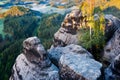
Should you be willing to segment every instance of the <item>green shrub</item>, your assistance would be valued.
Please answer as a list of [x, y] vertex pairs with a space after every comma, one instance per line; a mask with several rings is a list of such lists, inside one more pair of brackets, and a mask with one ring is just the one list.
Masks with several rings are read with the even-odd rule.
[[92, 53], [94, 57], [98, 59], [100, 55], [99, 53], [101, 52], [105, 44], [104, 28], [105, 24], [104, 26], [105, 23], [103, 22], [105, 21], [103, 15], [104, 14], [100, 14], [100, 18], [97, 20], [92, 19], [92, 21], [93, 22], [88, 22], [88, 26], [89, 24], [90, 23], [91, 24], [92, 23], [92, 25], [90, 25], [92, 27], [84, 27], [79, 30], [78, 33], [79, 37], [78, 35], [79, 44], [87, 49]]

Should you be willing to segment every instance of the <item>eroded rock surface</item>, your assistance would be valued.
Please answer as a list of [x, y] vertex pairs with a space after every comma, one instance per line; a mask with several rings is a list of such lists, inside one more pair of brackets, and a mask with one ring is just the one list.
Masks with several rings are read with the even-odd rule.
[[44, 48], [40, 43], [40, 40], [36, 37], [31, 37], [27, 39], [23, 42], [23, 53], [20, 54], [17, 58], [15, 63], [13, 67], [12, 74], [9, 80], [59, 80], [59, 76], [57, 67], [52, 64], [48, 57], [46, 52]]
[[100, 68], [101, 70], [102, 64], [94, 60], [92, 55], [85, 49], [82, 47], [78, 45], [73, 44], [69, 44], [71, 45], [67, 45], [66, 47], [59, 47], [53, 48], [49, 50], [49, 56], [53, 63], [57, 65], [58, 67], [59, 65], [60, 72], [60, 76], [62, 79], [63, 80], [95, 80], [100, 77], [101, 73]]
[[[64, 49], [64, 53], [60, 58], [59, 63], [60, 71], [60, 75], [63, 80], [97, 80], [97, 78], [99, 78], [101, 74], [101, 71], [100, 70], [102, 66], [102, 64], [94, 60], [90, 54], [89, 56], [89, 54], [85, 49], [81, 48], [78, 46], [79, 47], [75, 47], [73, 46], [75, 45], [70, 45], [70, 46], [66, 46], [67, 49]], [[72, 46], [74, 47], [70, 47]]]
[[116, 31], [114, 35], [111, 39], [107, 44], [104, 49], [103, 59], [106, 61], [110, 62], [111, 63], [114, 59], [114, 58], [120, 54], [120, 28], [117, 30]]
[[69, 45], [68, 45], [65, 47], [60, 47], [52, 48], [49, 52], [50, 59], [53, 60], [51, 61], [55, 63], [53, 64], [57, 64], [58, 67], [59, 65], [60, 72], [60, 76], [62, 79], [63, 80], [95, 80], [100, 77], [101, 73], [100, 68], [101, 70], [102, 64], [94, 60], [92, 55], [86, 50], [80, 46], [79, 45], [71, 44]]
[[67, 14], [64, 20], [61, 25], [61, 27], [54, 35], [54, 44], [55, 48], [57, 46], [65, 46], [71, 44], [78, 44], [77, 31], [80, 27], [81, 26], [83, 21], [86, 22], [85, 15], [83, 18], [81, 11], [76, 9], [77, 10], [73, 10], [71, 13]]
[[105, 71], [105, 80], [120, 80], [120, 54], [119, 54], [110, 65]]
[[92, 57], [92, 55], [86, 50], [82, 47], [78, 45], [72, 44], [69, 45], [65, 47], [57, 47], [53, 48], [48, 51], [49, 53], [49, 57], [52, 61], [54, 64], [58, 66], [59, 61], [61, 56], [64, 54], [76, 53], [77, 54], [83, 54], [87, 56]]

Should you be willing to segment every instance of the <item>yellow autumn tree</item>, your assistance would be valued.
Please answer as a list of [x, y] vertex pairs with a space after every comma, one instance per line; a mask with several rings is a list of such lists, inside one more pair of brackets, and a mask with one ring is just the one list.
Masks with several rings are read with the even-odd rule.
[[[79, 36], [80, 45], [81, 45], [86, 48], [91, 50], [92, 51], [94, 49], [96, 49], [96, 51], [94, 50], [96, 53], [95, 55], [99, 55], [97, 53], [100, 53], [98, 52], [102, 49], [105, 42], [104, 33], [104, 19], [105, 21], [104, 16], [105, 15], [101, 12], [100, 14], [96, 14], [99, 16], [97, 20], [94, 19], [94, 8], [95, 10], [97, 0], [87, 0], [83, 1], [80, 5], [80, 9], [82, 12], [84, 17], [86, 14], [87, 18], [87, 26], [89, 27], [82, 27], [80, 31], [80, 38]], [[101, 3], [100, 7], [102, 5]]]
[[30, 9], [18, 6], [14, 6], [12, 7], [7, 11], [4, 13], [3, 14], [4, 18], [5, 17], [10, 15], [11, 16], [20, 16], [26, 14], [29, 10]]

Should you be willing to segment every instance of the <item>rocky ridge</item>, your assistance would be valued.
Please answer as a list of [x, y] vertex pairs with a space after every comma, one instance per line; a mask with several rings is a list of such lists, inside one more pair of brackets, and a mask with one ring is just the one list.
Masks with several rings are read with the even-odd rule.
[[[119, 19], [114, 18], [116, 17], [107, 16], [105, 17], [106, 21], [108, 21], [105, 28], [106, 34], [107, 34], [112, 31], [114, 31], [113, 32], [110, 37], [108, 36], [106, 37], [110, 38], [110, 39], [104, 49], [103, 56], [103, 58], [109, 62], [110, 62], [110, 66], [105, 69], [103, 74], [102, 73], [101, 69], [103, 66], [100, 62], [96, 61], [93, 57], [92, 54], [82, 47], [83, 46], [78, 45], [77, 35], [77, 31], [82, 24], [83, 21], [85, 22], [85, 20], [82, 21], [81, 20], [83, 17], [81, 11], [77, 10], [75, 10], [68, 14], [67, 14], [62, 24], [61, 23], [61, 28], [55, 33], [54, 38], [54, 42], [53, 47], [50, 48], [47, 53], [37, 37], [31, 37], [27, 39], [23, 42], [23, 53], [20, 54], [17, 58], [15, 63], [13, 67], [12, 74], [10, 78], [10, 80], [119, 80], [120, 78], [120, 66], [119, 43], [119, 35], [120, 31], [119, 26]], [[104, 75], [102, 78], [101, 79], [101, 75]]]

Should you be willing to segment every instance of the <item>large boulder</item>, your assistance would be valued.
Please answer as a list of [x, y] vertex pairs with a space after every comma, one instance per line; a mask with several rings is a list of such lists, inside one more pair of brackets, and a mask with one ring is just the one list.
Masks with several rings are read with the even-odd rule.
[[80, 46], [79, 45], [71, 44], [65, 47], [58, 47], [52, 48], [48, 51], [49, 55], [49, 57], [54, 64], [58, 66], [60, 58], [63, 54], [75, 53], [80, 54], [84, 54], [90, 57], [92, 57], [92, 55], [86, 50]]
[[116, 57], [112, 63], [110, 65], [105, 71], [105, 80], [120, 80], [120, 54], [117, 56]]
[[53, 62], [58, 66], [59, 66], [60, 71], [60, 75], [63, 80], [95, 80], [100, 77], [101, 73], [100, 68], [101, 70], [102, 64], [94, 60], [92, 55], [86, 50], [80, 46], [79, 45], [71, 44], [69, 45], [68, 45], [65, 47], [59, 47], [53, 48], [49, 50], [49, 56], [52, 61]]
[[89, 55], [87, 51], [84, 49], [80, 47], [74, 47], [75, 46], [73, 45], [70, 46], [74, 46], [73, 47], [69, 47], [69, 45], [67, 49], [64, 49], [64, 50], [63, 54], [64, 53], [60, 58], [59, 63], [60, 73], [60, 77], [64, 80], [97, 80], [101, 75], [101, 70], [100, 70], [102, 66], [102, 64], [94, 60], [91, 55]]
[[54, 35], [54, 47], [59, 46], [65, 46], [71, 44], [78, 44], [77, 30], [79, 29], [83, 22], [84, 21], [85, 23], [85, 16], [82, 16], [82, 14], [80, 10], [76, 9], [71, 12], [72, 13], [67, 14], [64, 20], [61, 25], [61, 27]]
[[116, 31], [114, 35], [111, 39], [107, 44], [104, 49], [103, 58], [103, 60], [111, 63], [114, 59], [114, 58], [120, 54], [120, 28], [117, 30]]
[[15, 63], [13, 67], [12, 74], [9, 80], [59, 80], [59, 76], [57, 67], [50, 62], [52, 61], [50, 61], [44, 48], [40, 43], [40, 40], [36, 37], [31, 37], [27, 39], [23, 42], [23, 53], [20, 54], [17, 58]]

